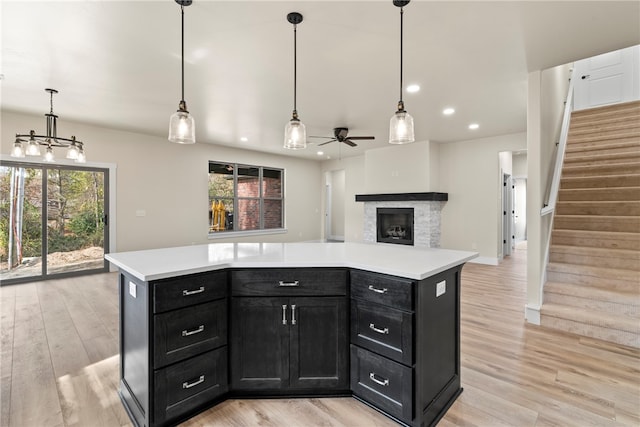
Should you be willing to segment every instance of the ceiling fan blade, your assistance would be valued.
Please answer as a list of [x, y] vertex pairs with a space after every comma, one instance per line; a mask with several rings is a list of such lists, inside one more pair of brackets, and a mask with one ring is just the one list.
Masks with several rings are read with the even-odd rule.
[[351, 141], [349, 137], [348, 139], [343, 140], [342, 142], [343, 142], [348, 145], [352, 147], [356, 147], [357, 145], [357, 144]]
[[309, 136], [306, 138], [317, 138], [330, 139], [334, 139], [334, 137], [318, 136]]
[[328, 144], [332, 142], [337, 141], [336, 139], [332, 139], [328, 141], [320, 144], [318, 144], [318, 146], [322, 146]]
[[348, 139], [355, 140], [372, 140], [376, 138], [373, 136], [349, 136]]

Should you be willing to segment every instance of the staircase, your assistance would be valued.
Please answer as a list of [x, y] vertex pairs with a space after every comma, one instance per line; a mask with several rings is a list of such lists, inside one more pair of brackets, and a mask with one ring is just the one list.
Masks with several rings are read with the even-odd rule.
[[640, 101], [574, 112], [572, 115], [554, 219], [541, 318], [541, 325], [634, 347], [640, 348]]

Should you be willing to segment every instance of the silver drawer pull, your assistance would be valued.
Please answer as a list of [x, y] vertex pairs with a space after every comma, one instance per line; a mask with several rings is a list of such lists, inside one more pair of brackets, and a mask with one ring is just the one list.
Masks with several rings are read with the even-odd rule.
[[292, 312], [292, 317], [291, 324], [293, 325], [297, 324], [296, 323], [295, 313], [296, 305], [293, 305], [291, 306]]
[[188, 296], [201, 293], [205, 291], [205, 288], [202, 286], [198, 289], [190, 291], [188, 290], [183, 290], [182, 293], [183, 296]]
[[205, 326], [204, 325], [200, 325], [197, 329], [191, 330], [192, 331], [184, 330], [182, 332], [182, 337], [184, 337], [197, 334], [203, 332], [205, 328]]
[[370, 290], [377, 293], [383, 294], [387, 292], [389, 290], [386, 288], [382, 288], [382, 289], [374, 287], [373, 285], [369, 285], [368, 288]]
[[377, 379], [375, 373], [372, 372], [369, 374], [369, 378], [374, 382], [382, 386], [388, 386], [389, 384], [389, 379], [385, 379], [382, 381]]
[[189, 383], [187, 380], [187, 382], [183, 382], [182, 387], [184, 389], [188, 389], [193, 387], [204, 382], [205, 381], [205, 377], [206, 376], [202, 375], [198, 379], [193, 382]]
[[297, 281], [291, 282], [289, 282], [279, 281], [279, 286], [282, 287], [298, 287], [299, 285], [299, 281], [295, 280]]
[[375, 324], [374, 323], [370, 323], [369, 328], [374, 331], [381, 334], [389, 334], [389, 329], [386, 327], [383, 329], [376, 328]]
[[285, 325], [287, 324], [286, 314], [286, 310], [287, 306], [286, 304], [284, 305], [282, 305], [282, 324]]

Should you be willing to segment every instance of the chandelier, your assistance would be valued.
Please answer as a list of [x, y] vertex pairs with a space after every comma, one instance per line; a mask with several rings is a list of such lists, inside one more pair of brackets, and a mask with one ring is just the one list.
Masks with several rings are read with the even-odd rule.
[[[62, 147], [67, 149], [66, 158], [73, 160], [77, 163], [86, 163], [83, 142], [77, 140], [74, 135], [70, 139], [57, 136], [57, 120], [58, 116], [53, 113], [53, 95], [59, 91], [48, 88], [44, 90], [50, 94], [50, 112], [45, 114], [46, 120], [46, 135], [37, 135], [33, 129], [27, 134], [16, 134], [16, 139], [11, 153], [11, 157], [22, 158], [26, 156], [41, 156], [40, 146], [45, 146], [45, 152], [43, 159], [48, 162], [53, 162], [55, 159], [53, 148]], [[27, 143], [26, 150], [23, 144]]]

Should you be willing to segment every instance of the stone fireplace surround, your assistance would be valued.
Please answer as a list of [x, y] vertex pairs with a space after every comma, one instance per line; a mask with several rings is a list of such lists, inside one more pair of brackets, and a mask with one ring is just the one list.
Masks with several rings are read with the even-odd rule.
[[377, 208], [414, 208], [414, 246], [440, 248], [441, 218], [441, 210], [443, 205], [448, 199], [448, 193], [424, 192], [426, 193], [401, 193], [379, 194], [363, 194], [355, 196], [355, 202], [364, 202], [364, 227], [363, 240], [369, 242], [377, 242], [377, 228], [376, 224], [377, 214]]

